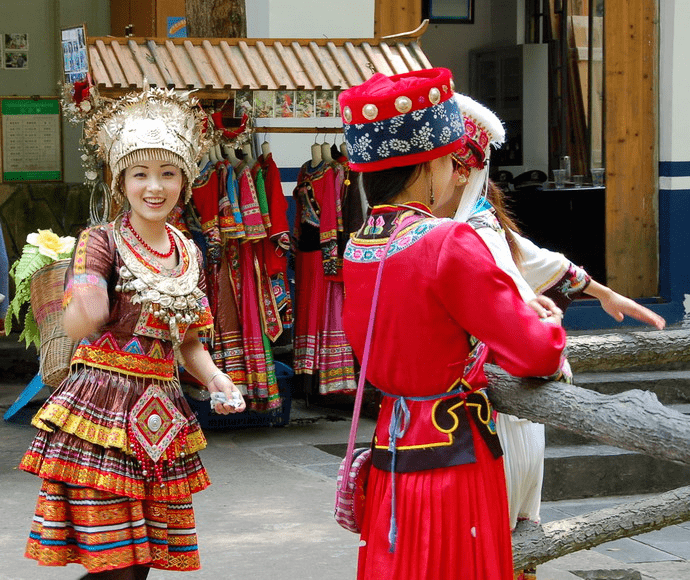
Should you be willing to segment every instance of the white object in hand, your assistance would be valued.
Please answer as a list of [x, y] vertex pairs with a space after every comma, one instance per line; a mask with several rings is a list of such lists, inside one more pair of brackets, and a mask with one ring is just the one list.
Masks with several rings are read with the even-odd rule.
[[233, 391], [231, 400], [228, 400], [227, 395], [223, 392], [211, 392], [210, 395], [211, 407], [214, 408], [216, 403], [225, 404], [229, 404], [235, 408], [239, 408], [242, 402], [241, 396], [239, 392]]

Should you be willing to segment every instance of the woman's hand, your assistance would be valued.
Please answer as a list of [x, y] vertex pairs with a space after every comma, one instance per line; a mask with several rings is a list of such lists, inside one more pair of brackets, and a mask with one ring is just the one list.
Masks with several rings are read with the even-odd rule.
[[665, 319], [647, 308], [628, 298], [611, 290], [600, 298], [600, 304], [605, 311], [618, 322], [622, 322], [626, 315], [660, 330], [664, 328], [666, 323]]
[[592, 280], [584, 292], [598, 299], [603, 309], [613, 318], [620, 323], [626, 315], [661, 330], [665, 327], [666, 322], [664, 318], [658, 315], [649, 309], [597, 282]]
[[73, 295], [63, 314], [63, 326], [67, 335], [76, 342], [98, 331], [109, 318], [109, 302], [107, 292], [96, 288], [88, 288], [81, 291], [74, 289]]
[[[558, 319], [557, 324], [560, 324], [563, 317], [563, 312], [551, 299], [542, 295], [540, 295], [527, 302], [527, 305], [537, 313], [541, 319]], [[549, 322], [553, 322], [555, 320], [548, 320]]]
[[[221, 414], [226, 414], [243, 412], [246, 408], [246, 403], [243, 398], [241, 393], [230, 378], [224, 373], [216, 373], [207, 385], [209, 392], [217, 392], [224, 393], [227, 398], [227, 403], [216, 403], [213, 408], [214, 411]], [[236, 397], [240, 402], [239, 406], [234, 406], [233, 397]], [[232, 394], [237, 392], [237, 396]]]

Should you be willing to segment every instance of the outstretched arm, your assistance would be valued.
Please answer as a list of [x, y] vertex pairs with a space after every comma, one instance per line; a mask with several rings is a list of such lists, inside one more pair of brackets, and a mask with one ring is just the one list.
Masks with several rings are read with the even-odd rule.
[[208, 352], [199, 341], [197, 330], [191, 329], [186, 332], [184, 341], [180, 347], [184, 360], [185, 369], [207, 386], [209, 392], [224, 392], [230, 402], [233, 397], [233, 391], [240, 393], [241, 404], [237, 409], [228, 403], [222, 404], [218, 403], [215, 407], [216, 411], [223, 414], [245, 411], [246, 404], [240, 392], [228, 375], [219, 370]]
[[663, 329], [666, 323], [665, 319], [649, 309], [597, 282], [592, 280], [585, 290], [585, 293], [598, 299], [603, 309], [618, 322], [622, 322], [626, 315], [631, 317], [639, 321], [655, 327], [659, 330]]

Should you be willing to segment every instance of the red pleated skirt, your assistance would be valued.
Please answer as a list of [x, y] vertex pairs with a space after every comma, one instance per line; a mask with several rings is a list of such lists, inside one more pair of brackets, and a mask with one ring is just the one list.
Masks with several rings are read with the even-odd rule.
[[391, 474], [372, 467], [368, 482], [365, 513], [358, 559], [358, 580], [501, 580], [513, 580], [512, 553], [503, 459], [495, 460], [472, 424], [477, 459], [476, 463], [395, 475], [397, 534], [395, 552], [390, 552], [389, 535], [391, 510]]

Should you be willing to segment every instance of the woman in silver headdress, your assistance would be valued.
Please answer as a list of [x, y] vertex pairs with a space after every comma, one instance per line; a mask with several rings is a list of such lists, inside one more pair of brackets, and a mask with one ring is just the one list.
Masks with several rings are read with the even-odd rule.
[[182, 571], [200, 568], [191, 495], [209, 486], [209, 478], [197, 454], [206, 444], [201, 428], [183, 395], [177, 375], [177, 365], [182, 365], [207, 386], [217, 413], [242, 412], [245, 407], [244, 399], [229, 377], [217, 369], [198, 337], [214, 328], [204, 290], [200, 256], [194, 244], [165, 221], [183, 192], [187, 201], [198, 170], [196, 163], [209, 144], [203, 128], [204, 115], [193, 101], [168, 91], [147, 89], [140, 94], [129, 95], [93, 110], [86, 123], [86, 140], [93, 145], [112, 171], [112, 197], [127, 209], [111, 223], [86, 229], [80, 236], [66, 277], [64, 323], [66, 331], [78, 344], [68, 376], [32, 419], [39, 431], [21, 463], [21, 468], [39, 476], [43, 481], [25, 555], [44, 565], [82, 564], [88, 571], [84, 578], [139, 580], [146, 578], [150, 567]]

